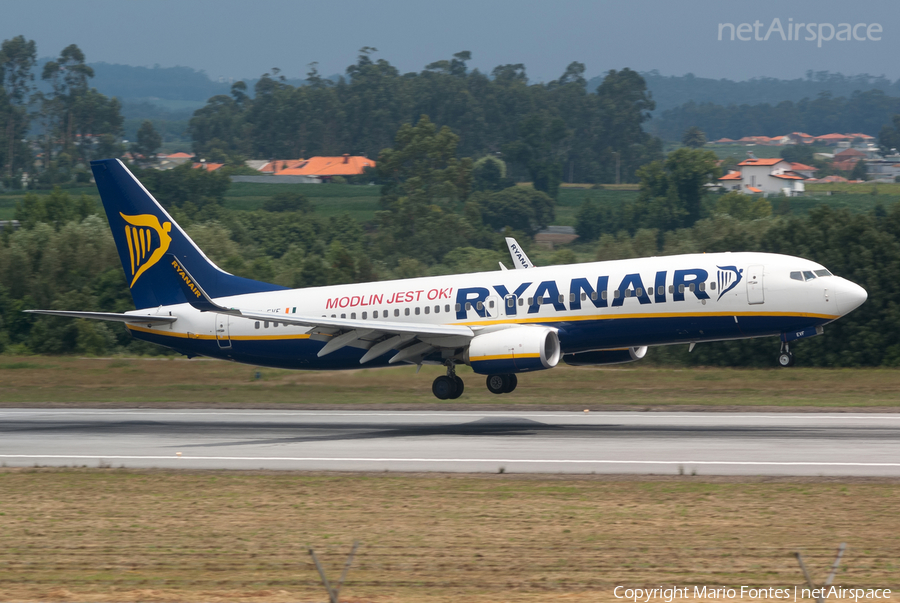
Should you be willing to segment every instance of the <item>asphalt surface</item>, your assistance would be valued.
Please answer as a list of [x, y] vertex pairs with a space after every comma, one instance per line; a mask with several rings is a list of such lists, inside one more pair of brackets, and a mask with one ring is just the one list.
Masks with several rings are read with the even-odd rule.
[[687, 474], [711, 475], [900, 476], [900, 414], [610, 413], [538, 412], [529, 413], [473, 412], [244, 411], [176, 410], [4, 409], [0, 411], [0, 462], [10, 466], [111, 466], [173, 468], [392, 471], [580, 473]]

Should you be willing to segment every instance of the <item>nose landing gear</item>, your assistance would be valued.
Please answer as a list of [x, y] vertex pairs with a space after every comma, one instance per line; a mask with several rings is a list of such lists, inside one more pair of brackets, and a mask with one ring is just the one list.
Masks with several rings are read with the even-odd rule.
[[778, 356], [777, 360], [779, 366], [785, 368], [794, 366], [795, 360], [793, 355], [790, 351], [789, 344], [786, 342], [781, 342], [781, 350]]
[[451, 362], [447, 366], [447, 375], [438, 377], [434, 380], [432, 388], [433, 393], [439, 400], [456, 399], [460, 397], [464, 390], [464, 383], [462, 379], [456, 375], [455, 368], [455, 364]]

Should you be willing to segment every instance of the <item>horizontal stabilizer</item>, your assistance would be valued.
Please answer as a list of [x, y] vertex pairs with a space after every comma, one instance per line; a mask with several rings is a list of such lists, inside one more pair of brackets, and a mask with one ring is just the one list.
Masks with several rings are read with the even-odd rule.
[[39, 314], [76, 318], [132, 323], [172, 323], [176, 321], [177, 317], [171, 316], [141, 315], [116, 313], [96, 312], [66, 311], [48, 310], [25, 310], [26, 313]]

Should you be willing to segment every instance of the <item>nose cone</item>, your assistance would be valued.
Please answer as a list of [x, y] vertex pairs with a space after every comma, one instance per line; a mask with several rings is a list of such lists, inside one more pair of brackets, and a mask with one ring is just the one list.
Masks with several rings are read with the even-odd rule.
[[836, 293], [838, 308], [841, 315], [845, 315], [850, 313], [864, 303], [867, 299], [867, 292], [860, 286], [845, 279], [841, 278]]

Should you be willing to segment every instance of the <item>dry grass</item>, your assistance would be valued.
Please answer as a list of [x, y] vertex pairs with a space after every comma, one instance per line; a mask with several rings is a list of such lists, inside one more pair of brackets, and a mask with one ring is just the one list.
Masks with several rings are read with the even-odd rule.
[[325, 599], [305, 546], [315, 546], [331, 573], [337, 575], [354, 538], [363, 541], [342, 598], [347, 601], [485, 601], [611, 600], [614, 585], [737, 585], [791, 587], [803, 581], [792, 553], [802, 549], [815, 576], [822, 578], [839, 542], [850, 546], [836, 582], [844, 586], [896, 587], [900, 581], [900, 495], [896, 481], [671, 477], [617, 478], [600, 477], [328, 474], [139, 471], [119, 469], [0, 469], [0, 601], [304, 601]]
[[464, 409], [475, 406], [481, 409], [618, 409], [627, 410], [680, 409], [731, 410], [737, 408], [796, 410], [800, 409], [900, 411], [900, 369], [723, 369], [713, 368], [673, 369], [639, 365], [601, 368], [561, 368], [519, 376], [519, 388], [512, 395], [496, 396], [486, 390], [483, 377], [464, 367], [459, 371], [466, 383], [466, 393], [457, 401], [439, 402], [430, 394], [431, 382], [442, 370], [437, 367], [426, 367], [417, 375], [414, 367], [333, 372], [313, 372], [264, 369], [221, 361], [174, 359], [83, 359], [68, 357], [0, 357], [0, 406], [198, 406], [331, 408], [368, 407]]

